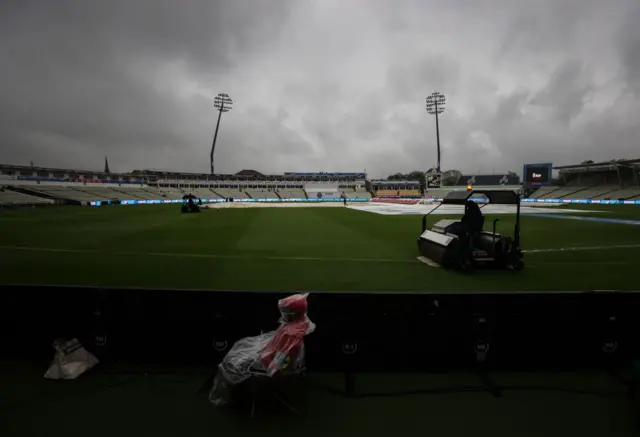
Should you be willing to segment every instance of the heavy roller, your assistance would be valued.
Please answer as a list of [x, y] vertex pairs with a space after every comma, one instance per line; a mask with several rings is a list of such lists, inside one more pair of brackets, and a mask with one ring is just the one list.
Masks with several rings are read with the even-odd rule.
[[200, 211], [201, 200], [195, 196], [191, 194], [186, 194], [188, 195], [183, 196], [183, 202], [181, 208], [181, 213], [199, 213]]
[[[443, 198], [441, 203], [422, 218], [422, 232], [417, 242], [420, 254], [430, 262], [446, 268], [466, 271], [478, 268], [488, 268], [512, 270], [518, 271], [524, 269], [523, 253], [520, 247], [520, 197], [512, 190], [474, 190], [470, 189], [466, 191], [452, 191]], [[493, 220], [492, 232], [484, 231], [484, 217], [480, 209], [489, 204], [516, 205], [516, 214], [513, 238], [496, 233], [498, 219]], [[442, 205], [465, 205], [465, 215], [459, 220], [444, 219], [437, 222], [429, 229], [427, 225], [428, 216], [438, 209]], [[471, 200], [478, 196], [484, 196], [484, 205], [478, 206], [479, 200]]]

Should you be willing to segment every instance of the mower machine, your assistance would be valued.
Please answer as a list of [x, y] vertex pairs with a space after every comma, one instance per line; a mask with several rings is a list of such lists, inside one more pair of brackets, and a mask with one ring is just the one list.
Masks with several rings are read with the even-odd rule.
[[[465, 271], [477, 268], [492, 268], [514, 270], [518, 271], [524, 269], [523, 253], [520, 247], [520, 197], [512, 190], [484, 190], [478, 191], [470, 190], [468, 191], [452, 191], [443, 198], [442, 203], [424, 216], [422, 220], [422, 233], [418, 239], [418, 246], [420, 254], [431, 262], [438, 263], [441, 267]], [[493, 220], [492, 232], [485, 232], [483, 228], [485, 219], [477, 202], [470, 199], [475, 195], [483, 195], [487, 200], [483, 206], [490, 204], [497, 204], [516, 205], [516, 219], [513, 238], [496, 233], [498, 219]], [[428, 230], [427, 225], [428, 216], [442, 205], [465, 205], [465, 213], [461, 220], [444, 219], [437, 222]]]
[[181, 208], [182, 213], [200, 213], [200, 208], [201, 200], [195, 196], [191, 194], [186, 194], [188, 195], [183, 196], [183, 202]]

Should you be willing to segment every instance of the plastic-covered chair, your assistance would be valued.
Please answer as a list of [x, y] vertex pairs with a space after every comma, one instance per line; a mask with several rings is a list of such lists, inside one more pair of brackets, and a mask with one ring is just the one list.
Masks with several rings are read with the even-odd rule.
[[243, 385], [252, 399], [252, 418], [255, 414], [256, 404], [263, 395], [274, 399], [298, 415], [301, 413], [283, 398], [282, 394], [290, 383], [299, 381], [305, 372], [304, 337], [315, 330], [315, 325], [307, 317], [307, 294], [297, 294], [279, 301], [278, 306], [281, 314], [279, 329], [253, 337], [246, 337], [236, 342], [219, 365], [209, 397], [210, 401], [217, 406], [223, 406], [229, 404]]

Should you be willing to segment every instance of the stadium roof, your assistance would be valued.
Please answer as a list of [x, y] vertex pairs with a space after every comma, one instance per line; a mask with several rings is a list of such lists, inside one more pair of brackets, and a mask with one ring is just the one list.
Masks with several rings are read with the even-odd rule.
[[[65, 168], [58, 168], [23, 165], [0, 164], [0, 168], [8, 170], [25, 171], [37, 171], [60, 172], [72, 173], [87, 174], [104, 174], [105, 172], [101, 170], [90, 170], [84, 169], [84, 170]], [[110, 172], [110, 174], [121, 174], [123, 173], [117, 172]]]
[[265, 177], [265, 175], [255, 170], [249, 170], [245, 169], [236, 173], [235, 176], [254, 177], [260, 178]]
[[636, 165], [640, 164], [640, 159], [618, 159], [614, 160], [599, 162], [591, 162], [573, 165], [559, 166], [552, 167], [554, 170], [558, 170], [577, 169], [586, 168], [601, 167], [605, 166], [608, 167], [618, 165]]

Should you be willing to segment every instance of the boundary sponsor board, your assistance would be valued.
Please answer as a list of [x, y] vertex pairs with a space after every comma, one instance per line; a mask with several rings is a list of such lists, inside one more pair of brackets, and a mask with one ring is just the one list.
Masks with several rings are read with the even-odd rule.
[[[521, 199], [521, 203], [529, 203], [552, 204], [590, 204], [613, 205], [640, 205], [640, 200], [604, 200], [582, 199], [531, 199]], [[479, 203], [485, 203], [487, 200], [480, 198], [473, 198], [469, 200], [473, 200]], [[434, 198], [427, 198], [426, 200], [441, 202], [443, 198], [432, 197]]]
[[[344, 198], [333, 198], [311, 199], [304, 198], [288, 199], [246, 199], [233, 199], [233, 202], [266, 202], [275, 203], [298, 202], [316, 203], [319, 202], [342, 202]], [[187, 200], [179, 199], [163, 199], [161, 200], [121, 200], [119, 204], [124, 205], [161, 204], [172, 203], [185, 203]], [[201, 199], [202, 203], [216, 203], [227, 202], [227, 199], [218, 198], [214, 199]], [[116, 202], [110, 201], [93, 201], [88, 203], [91, 206], [99, 206], [111, 204]], [[348, 198], [346, 202], [368, 202], [372, 200], [369, 198]]]

